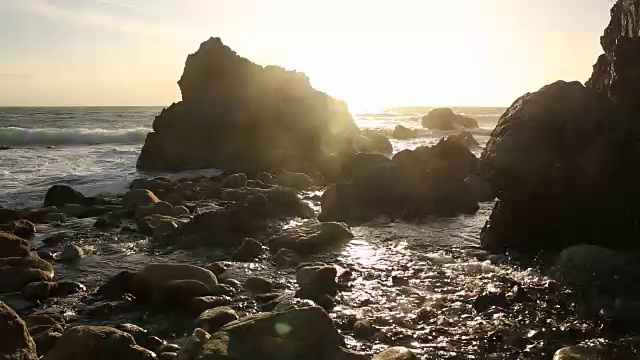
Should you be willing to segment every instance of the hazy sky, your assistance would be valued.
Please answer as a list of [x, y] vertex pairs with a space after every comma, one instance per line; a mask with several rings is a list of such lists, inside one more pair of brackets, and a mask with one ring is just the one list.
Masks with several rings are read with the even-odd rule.
[[352, 107], [398, 104], [409, 105], [507, 105], [518, 96], [557, 79], [586, 81], [600, 49], [599, 38], [608, 21], [611, 1], [605, 0], [0, 0], [0, 105], [166, 105], [181, 98], [176, 83], [182, 72], [186, 55], [196, 50], [200, 42], [216, 35], [242, 55], [261, 64], [276, 64], [306, 72], [316, 87], [349, 102]]

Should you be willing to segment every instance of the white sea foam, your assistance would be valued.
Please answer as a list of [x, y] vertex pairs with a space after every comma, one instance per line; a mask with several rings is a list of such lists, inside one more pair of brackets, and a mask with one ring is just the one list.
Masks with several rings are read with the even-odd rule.
[[17, 127], [0, 128], [0, 145], [17, 146], [79, 145], [120, 144], [134, 144], [143, 142], [150, 129], [141, 127], [139, 128], [115, 129], [87, 128], [67, 128], [63, 129], [49, 128], [30, 129]]

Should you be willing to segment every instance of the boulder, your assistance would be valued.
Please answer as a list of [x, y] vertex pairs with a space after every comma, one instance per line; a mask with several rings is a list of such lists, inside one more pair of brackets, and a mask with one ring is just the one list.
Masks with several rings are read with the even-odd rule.
[[141, 219], [150, 215], [174, 216], [174, 206], [166, 201], [159, 201], [161, 202], [154, 203], [149, 205], [138, 207], [135, 212], [134, 217], [136, 219]]
[[225, 325], [233, 321], [238, 320], [238, 316], [234, 310], [228, 307], [224, 306], [207, 310], [202, 313], [198, 317], [195, 321], [194, 326], [197, 328], [201, 328], [210, 333], [214, 333], [216, 332]]
[[29, 333], [25, 324], [15, 312], [4, 303], [0, 301], [0, 340], [0, 358], [7, 360], [38, 360], [35, 344]]
[[0, 258], [0, 268], [13, 267], [37, 269], [41, 271], [49, 277], [52, 278], [54, 274], [53, 266], [48, 262], [42, 259], [37, 255], [33, 253], [28, 254], [30, 255], [24, 257], [20, 257]]
[[98, 288], [97, 295], [108, 300], [120, 300], [127, 294], [131, 292], [131, 283], [135, 275], [135, 273], [125, 270], [115, 275], [108, 280], [105, 284]]
[[281, 186], [293, 188], [299, 190], [304, 190], [308, 189], [313, 186], [314, 183], [312, 179], [309, 175], [302, 173], [291, 172], [287, 171], [283, 171], [282, 173], [278, 174], [275, 181]]
[[312, 88], [309, 80], [304, 74], [274, 66], [263, 67], [239, 56], [218, 38], [211, 38], [200, 45], [198, 51], [188, 57], [179, 84], [183, 100], [162, 111], [156, 118], [153, 125], [153, 132], [148, 135], [138, 160], [138, 167], [143, 170], [176, 171], [191, 169], [216, 168], [234, 172], [257, 173], [274, 169], [304, 172], [319, 170], [334, 156], [340, 157], [349, 149], [348, 143], [359, 131], [344, 102], [338, 101]]
[[44, 203], [44, 207], [54, 206], [58, 207], [70, 204], [86, 205], [88, 202], [87, 198], [79, 192], [70, 187], [66, 185], [54, 185], [49, 188], [45, 196]]
[[28, 220], [21, 219], [23, 220], [16, 220], [11, 223], [11, 230], [13, 234], [24, 239], [31, 239], [36, 232], [36, 228], [34, 224]]
[[319, 223], [309, 222], [285, 230], [280, 234], [270, 239], [268, 242], [270, 249], [275, 253], [282, 249], [288, 249], [294, 251], [295, 253], [307, 255], [314, 254], [334, 246], [342, 245], [354, 237], [349, 228], [346, 224], [334, 222], [327, 222]]
[[247, 178], [246, 174], [242, 173], [236, 173], [238, 174], [233, 174], [226, 177], [222, 182], [220, 186], [223, 188], [228, 188], [235, 189], [239, 188], [246, 187], [247, 183]]
[[451, 135], [449, 137], [450, 139], [461, 142], [464, 145], [470, 149], [475, 149], [479, 147], [479, 145], [478, 141], [474, 138], [472, 133], [468, 131], [464, 131], [457, 134]]
[[209, 289], [218, 283], [216, 276], [211, 271], [197, 266], [186, 264], [150, 264], [138, 271], [131, 280], [131, 292], [137, 297], [143, 299], [148, 298], [168, 283], [177, 280], [195, 280], [200, 282], [205, 285]]
[[319, 217], [320, 221], [342, 221], [351, 224], [358, 224], [383, 216], [395, 219], [419, 219], [430, 215], [439, 216], [453, 216], [463, 213], [473, 214], [478, 210], [479, 206], [471, 190], [464, 180], [468, 176], [477, 172], [477, 158], [460, 142], [449, 139], [443, 139], [434, 147], [422, 147], [415, 150], [404, 150], [394, 155], [391, 161], [379, 160], [380, 165], [369, 164], [360, 167], [355, 164], [350, 165], [353, 170], [351, 178], [334, 184], [326, 190], [321, 199], [322, 211]]
[[0, 232], [0, 258], [17, 257], [22, 257], [29, 256], [30, 245], [29, 241], [9, 233], [4, 232]]
[[113, 328], [100, 326], [76, 326], [64, 332], [63, 336], [57, 341], [53, 347], [43, 358], [43, 360], [70, 360], [75, 359], [108, 360], [117, 359], [140, 360], [151, 360], [156, 358], [154, 353], [137, 345], [132, 336], [122, 331]]
[[537, 252], [543, 250], [559, 250], [575, 244], [591, 244], [611, 248], [626, 248], [639, 247], [640, 224], [637, 220], [640, 215], [640, 197], [635, 195], [640, 175], [630, 164], [640, 160], [640, 153], [634, 150], [640, 137], [640, 130], [635, 119], [626, 120], [607, 98], [577, 82], [560, 81], [544, 87], [536, 92], [523, 95], [502, 115], [483, 152], [480, 162], [480, 173], [490, 184], [499, 198], [481, 235], [482, 246], [489, 250], [502, 253], [506, 248], [524, 252]]
[[155, 310], [170, 310], [176, 308], [187, 306], [192, 299], [211, 295], [211, 291], [210, 287], [200, 281], [191, 279], [185, 279], [183, 280], [175, 280], [169, 281], [156, 288], [153, 294], [152, 301], [152, 305]]
[[44, 220], [48, 223], [55, 222], [61, 223], [66, 221], [66, 215], [63, 213], [50, 213], [46, 215]]
[[359, 152], [369, 153], [373, 153], [390, 154], [393, 152], [393, 147], [388, 138], [382, 133], [378, 131], [374, 130], [363, 131], [363, 134], [355, 138], [354, 145], [355, 150]]
[[402, 347], [392, 347], [386, 349], [380, 353], [374, 356], [372, 360], [417, 360], [418, 358], [412, 351], [406, 348]]
[[300, 265], [296, 272], [296, 280], [300, 289], [297, 295], [299, 297], [316, 301], [320, 295], [324, 294], [335, 295], [337, 288], [336, 278], [337, 274], [337, 270], [333, 265], [317, 264], [313, 264], [311, 265]]
[[170, 216], [156, 214], [149, 215], [137, 221], [138, 230], [143, 234], [156, 238], [170, 233], [178, 229], [180, 225], [187, 223], [187, 220], [178, 219]]
[[327, 313], [319, 307], [306, 307], [278, 313], [260, 313], [246, 317], [223, 326], [219, 332], [208, 337], [203, 336], [196, 346], [184, 347], [179, 354], [179, 359], [209, 359], [232, 360], [276, 359], [285, 360], [308, 359], [332, 359], [339, 353], [343, 352], [344, 342]]
[[63, 336], [62, 333], [58, 332], [52, 330], [52, 331], [43, 332], [33, 336], [33, 339], [36, 346], [37, 352], [39, 356], [44, 356], [48, 352], [54, 347], [56, 342]]
[[248, 238], [243, 240], [239, 247], [236, 249], [232, 255], [232, 259], [236, 261], [250, 261], [255, 259], [261, 256], [264, 252], [263, 246], [260, 242], [252, 238]]
[[262, 294], [271, 292], [273, 288], [273, 283], [267, 279], [260, 277], [254, 276], [246, 279], [244, 285], [246, 291], [251, 294]]
[[70, 245], [65, 246], [60, 255], [60, 261], [67, 262], [77, 261], [83, 257], [84, 257], [84, 253], [83, 249], [78, 246], [73, 244], [68, 244]]
[[127, 192], [124, 197], [121, 201], [122, 206], [131, 208], [135, 208], [149, 205], [157, 203], [161, 201], [150, 191], [146, 189], [132, 189]]
[[424, 128], [446, 131], [464, 129], [474, 129], [479, 127], [479, 126], [476, 120], [467, 116], [456, 114], [449, 108], [437, 108], [432, 110], [422, 118], [421, 123]]
[[195, 298], [189, 301], [188, 307], [191, 314], [198, 316], [206, 310], [228, 305], [232, 302], [231, 298], [224, 296], [206, 296]]
[[419, 133], [417, 129], [411, 129], [406, 127], [402, 125], [396, 125], [393, 132], [392, 137], [398, 139], [405, 139], [403, 140], [419, 137]]

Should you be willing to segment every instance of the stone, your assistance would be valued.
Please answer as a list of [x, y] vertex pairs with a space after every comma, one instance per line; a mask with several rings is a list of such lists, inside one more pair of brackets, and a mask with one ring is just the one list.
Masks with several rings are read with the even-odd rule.
[[396, 125], [393, 132], [392, 137], [398, 139], [410, 139], [414, 138], [419, 137], [419, 133], [417, 129], [411, 129], [406, 127], [402, 125]]
[[293, 251], [289, 249], [285, 248], [280, 248], [282, 249], [277, 250], [272, 259], [273, 263], [280, 267], [289, 267], [296, 266], [300, 262], [297, 254]]
[[51, 350], [55, 345], [58, 340], [63, 336], [61, 332], [49, 331], [47, 332], [41, 333], [33, 336], [33, 338], [37, 351], [38, 356], [43, 356]]
[[378, 131], [374, 130], [365, 130], [360, 136], [355, 138], [354, 143], [354, 147], [358, 152], [369, 153], [391, 154], [393, 151], [393, 147], [388, 138], [382, 133]]
[[23, 294], [26, 299], [35, 300], [42, 300], [50, 297], [52, 292], [56, 285], [56, 283], [47, 281], [42, 281], [40, 282], [33, 282], [26, 285], [23, 290]]
[[158, 353], [164, 353], [168, 352], [172, 353], [176, 353], [180, 350], [180, 346], [179, 345], [167, 343], [160, 348], [158, 349]]
[[272, 282], [267, 279], [261, 277], [257, 277], [253, 276], [255, 277], [250, 277], [245, 281], [244, 286], [245, 290], [249, 293], [254, 294], [261, 294], [271, 292], [273, 288]]
[[54, 185], [49, 188], [45, 196], [44, 203], [44, 207], [54, 206], [58, 207], [70, 204], [86, 205], [89, 200], [83, 196], [81, 193], [66, 185]]
[[145, 217], [137, 221], [138, 230], [143, 234], [157, 238], [161, 237], [174, 231], [179, 228], [179, 226], [187, 222], [187, 221], [177, 219], [173, 217], [157, 214], [153, 214]]
[[224, 296], [205, 296], [195, 298], [189, 301], [189, 305], [188, 305], [190, 313], [196, 316], [209, 309], [215, 308], [221, 306], [229, 305], [232, 301], [230, 297]]
[[29, 328], [36, 326], [48, 325], [48, 326], [52, 327], [60, 325], [64, 325], [64, 318], [58, 314], [37, 313], [26, 316], [24, 320], [26, 324]]
[[131, 291], [136, 297], [141, 299], [150, 298], [156, 291], [172, 281], [179, 280], [193, 280], [201, 282], [209, 289], [218, 283], [216, 276], [209, 270], [197, 266], [186, 264], [169, 264], [150, 264], [138, 271], [133, 277], [131, 281]]
[[28, 220], [21, 219], [23, 220], [16, 220], [11, 223], [11, 230], [13, 234], [24, 239], [31, 239], [36, 232], [36, 228], [34, 224]]
[[280, 234], [272, 238], [268, 241], [270, 249], [274, 252], [284, 249], [288, 249], [298, 254], [308, 255], [317, 253], [332, 247], [345, 244], [354, 237], [349, 228], [345, 223], [329, 222], [316, 223], [310, 222], [285, 230]]
[[633, 129], [635, 121], [626, 119], [609, 99], [577, 82], [559, 81], [518, 98], [501, 117], [482, 154], [479, 166], [480, 175], [487, 181], [498, 196], [498, 200], [481, 234], [481, 244], [486, 249], [498, 253], [507, 250], [534, 253], [545, 250], [557, 251], [573, 245], [590, 244], [617, 249], [638, 247], [640, 204], [633, 196], [640, 174], [629, 168], [629, 164], [640, 159], [631, 149], [638, 140]]
[[205, 311], [195, 320], [194, 327], [201, 328], [210, 333], [214, 333], [216, 332], [225, 325], [233, 321], [238, 320], [238, 316], [234, 310], [228, 307], [224, 306], [211, 309]]
[[191, 212], [185, 206], [181, 205], [179, 206], [175, 206], [173, 209], [173, 211], [172, 216], [177, 217], [185, 216], [190, 215]]
[[40, 270], [49, 277], [52, 278], [54, 274], [53, 266], [48, 262], [42, 259], [35, 254], [30, 252], [29, 256], [24, 257], [20, 257], [0, 258], [0, 268], [9, 267], [16, 267], [25, 269], [27, 268]]
[[621, 346], [614, 344], [607, 343], [601, 344], [597, 343], [591, 344], [586, 343], [573, 346], [565, 347], [558, 350], [554, 355], [553, 360], [598, 360], [602, 359], [613, 360], [626, 360], [637, 359], [638, 357], [637, 353], [633, 347]]
[[465, 146], [470, 149], [475, 149], [479, 147], [479, 145], [478, 141], [474, 138], [472, 133], [469, 131], [462, 131], [462, 132], [448, 136], [449, 139], [459, 142]]
[[83, 315], [90, 318], [101, 319], [108, 319], [124, 314], [128, 314], [134, 310], [134, 305], [131, 301], [121, 300], [122, 301], [100, 302], [96, 303], [86, 308]]
[[84, 257], [84, 253], [83, 249], [78, 246], [73, 244], [68, 244], [70, 245], [65, 246], [60, 255], [60, 261], [67, 262], [71, 262], [76, 261]]
[[173, 205], [165, 201], [160, 201], [155, 203], [143, 206], [137, 208], [134, 215], [135, 219], [141, 219], [147, 216], [152, 215], [156, 215], [173, 216], [174, 212], [174, 208]]
[[392, 347], [386, 349], [380, 353], [374, 356], [372, 360], [417, 360], [418, 358], [412, 351], [406, 348], [402, 347]]
[[0, 340], [0, 358], [8, 360], [38, 360], [35, 343], [28, 332], [24, 321], [10, 308], [2, 302], [0, 302]]
[[157, 354], [159, 349], [166, 345], [166, 341], [165, 341], [161, 339], [156, 336], [147, 336], [138, 341], [140, 342], [136, 341], [139, 345]]
[[473, 214], [479, 209], [479, 205], [464, 179], [469, 175], [477, 173], [478, 161], [466, 146], [457, 141], [446, 138], [431, 147], [421, 147], [414, 150], [404, 150], [394, 155], [390, 161], [383, 160], [366, 166], [358, 167], [356, 162], [351, 165], [351, 177], [329, 187], [321, 197], [322, 212], [319, 216], [320, 221], [341, 221], [350, 224], [361, 224], [379, 217], [408, 220], [419, 219], [429, 216], [456, 216], [460, 214]]
[[158, 355], [158, 360], [179, 360], [178, 355], [176, 352], [163, 352]]
[[120, 359], [137, 360], [151, 360], [156, 358], [155, 354], [137, 345], [131, 335], [113, 328], [100, 326], [76, 326], [67, 330], [48, 353], [46, 353], [42, 360], [62, 360], [81, 359], [104, 360]]
[[52, 276], [51, 274], [38, 269], [15, 266], [8, 266], [4, 267], [0, 267], [0, 293], [7, 293], [11, 292], [22, 291], [27, 284], [34, 282], [46, 282], [51, 280]]
[[456, 114], [449, 108], [437, 108], [432, 110], [421, 119], [422, 126], [429, 129], [449, 131], [452, 130], [480, 128], [476, 120], [467, 116]]
[[121, 300], [127, 294], [131, 292], [131, 284], [135, 274], [132, 272], [126, 270], [117, 274], [112, 277], [103, 285], [98, 288], [97, 294], [103, 298], [109, 300]]
[[18, 257], [22, 257], [29, 256], [30, 245], [29, 241], [14, 235], [10, 233], [2, 232], [0, 230], [0, 258]]
[[[204, 344], [212, 338], [211, 334], [200, 328], [196, 328], [183, 345], [178, 354], [178, 360], [189, 360], [204, 357], [198, 357], [199, 354], [203, 349]], [[215, 354], [211, 353], [205, 355], [213, 359], [216, 359], [215, 355], [227, 355], [216, 352]], [[227, 358], [221, 357], [220, 360], [226, 359]]]
[[232, 359], [237, 360], [270, 359], [292, 360], [299, 359], [330, 359], [338, 353], [345, 344], [327, 313], [319, 307], [307, 307], [278, 313], [261, 313], [249, 316], [225, 325], [218, 333], [214, 334], [196, 348], [195, 356], [189, 356], [181, 351], [179, 357], [184, 354], [186, 359]]
[[56, 283], [52, 290], [51, 295], [57, 297], [62, 297], [84, 292], [87, 290], [85, 286], [79, 282], [67, 280], [63, 280]]
[[374, 330], [372, 324], [370, 323], [371, 322], [359, 320], [361, 321], [356, 321], [354, 325], [353, 326], [353, 334], [354, 338], [363, 340], [367, 340], [373, 336], [373, 332]]
[[66, 215], [63, 213], [50, 213], [45, 216], [45, 222], [51, 223], [52, 222], [56, 222], [61, 223], [66, 221]]
[[227, 268], [223, 263], [219, 262], [215, 262], [204, 266], [204, 268], [212, 272], [217, 276], [219, 276], [227, 271]]
[[211, 295], [211, 291], [209, 287], [199, 280], [186, 279], [184, 280], [176, 280], [170, 281], [162, 285], [153, 293], [152, 304], [155, 310], [167, 310], [180, 307], [186, 307], [192, 299]]
[[247, 176], [243, 173], [239, 173], [235, 174], [232, 174], [227, 177], [222, 181], [221, 186], [222, 188], [226, 188], [235, 189], [245, 187], [247, 184]]
[[318, 296], [322, 294], [335, 294], [337, 287], [336, 279], [337, 275], [337, 269], [332, 265], [326, 265], [322, 264], [318, 265], [310, 265], [308, 266], [303, 264], [299, 266], [296, 272], [296, 279], [297, 283], [300, 288], [301, 297], [315, 301]]
[[210, 294], [214, 296], [231, 296], [235, 294], [236, 290], [232, 287], [228, 285], [224, 284], [218, 284], [210, 288]]
[[493, 190], [488, 182], [481, 177], [472, 173], [471, 175], [467, 176], [464, 181], [467, 185], [478, 202], [487, 202], [492, 201], [496, 198]]
[[284, 171], [278, 174], [276, 178], [276, 182], [281, 186], [293, 188], [297, 190], [304, 190], [308, 189], [312, 187], [314, 183], [312, 179], [308, 174]]
[[232, 255], [232, 259], [235, 261], [250, 261], [255, 259], [261, 256], [264, 252], [263, 246], [260, 242], [252, 238], [248, 238], [243, 240], [239, 247], [236, 249]]
[[85, 207], [84, 205], [76, 204], [66, 204], [58, 207], [58, 211], [59, 211], [67, 216], [72, 217], [81, 217], [85, 212]]
[[274, 66], [263, 67], [239, 56], [218, 38], [211, 38], [200, 45], [198, 51], [187, 58], [183, 75], [179, 82], [183, 100], [165, 109], [154, 120], [152, 133], [148, 135], [138, 160], [138, 169], [175, 172], [191, 169], [217, 168], [226, 170], [230, 173], [241, 172], [252, 174], [275, 169], [302, 172], [321, 170], [354, 149], [349, 149], [349, 140], [357, 135], [359, 131], [344, 102], [338, 101], [323, 93], [312, 88], [309, 80], [304, 74]]
[[121, 202], [122, 206], [131, 208], [135, 208], [149, 205], [157, 203], [161, 201], [151, 191], [144, 189], [132, 189], [127, 192]]

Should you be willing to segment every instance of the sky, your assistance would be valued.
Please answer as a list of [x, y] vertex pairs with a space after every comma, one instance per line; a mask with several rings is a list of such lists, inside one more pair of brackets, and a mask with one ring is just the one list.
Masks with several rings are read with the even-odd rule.
[[315, 87], [348, 102], [352, 109], [395, 105], [508, 106], [516, 97], [559, 79], [586, 81], [601, 50], [599, 38], [608, 21], [611, 1], [606, 0], [156, 0], [0, 0], [0, 106], [66, 105], [167, 105], [182, 98], [177, 85], [187, 55], [195, 51], [200, 43], [210, 37], [218, 37], [241, 55], [263, 65], [274, 64], [305, 72]]

